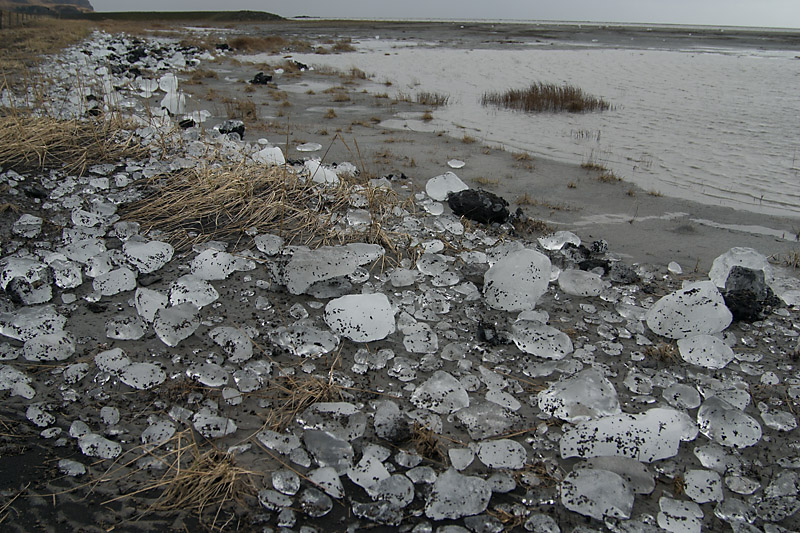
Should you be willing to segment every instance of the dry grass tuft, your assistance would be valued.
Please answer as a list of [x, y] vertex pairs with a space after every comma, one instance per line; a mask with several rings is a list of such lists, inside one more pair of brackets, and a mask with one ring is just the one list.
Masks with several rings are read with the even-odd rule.
[[530, 112], [577, 112], [598, 111], [610, 109], [611, 105], [603, 99], [586, 95], [580, 88], [568, 85], [559, 85], [538, 82], [525, 89], [510, 89], [503, 92], [488, 92], [484, 94], [481, 101], [482, 105], [491, 105]]
[[[126, 472], [126, 467], [134, 465], [142, 459], [154, 459], [165, 468], [163, 475], [157, 480], [140, 484], [137, 489], [103, 503], [103, 505], [152, 491], [161, 490], [160, 494], [154, 503], [142, 513], [142, 517], [153, 511], [190, 511], [196, 514], [201, 524], [212, 529], [223, 530], [228, 522], [234, 518], [236, 510], [250, 505], [257, 492], [256, 484], [253, 478], [264, 474], [244, 469], [236, 465], [235, 456], [215, 448], [203, 449], [191, 429], [187, 429], [178, 433], [154, 449], [138, 448], [138, 455], [121, 467], [107, 473], [96, 482], [100, 483], [115, 481], [115, 477], [128, 477], [132, 473]], [[227, 515], [227, 521], [220, 520]]]
[[658, 359], [665, 362], [675, 362], [678, 358], [678, 354], [676, 346], [674, 344], [662, 342], [656, 345], [646, 347], [644, 351], [645, 356]]
[[381, 229], [399, 199], [391, 190], [366, 188], [360, 191], [368, 198], [373, 224], [360, 233], [347, 233], [335, 222], [350, 207], [350, 198], [358, 184], [342, 179], [338, 185], [321, 187], [285, 168], [242, 163], [236, 166], [214, 167], [201, 167], [154, 178], [148, 183], [151, 193], [149, 197], [128, 207], [123, 215], [128, 219], [142, 221], [144, 230], [159, 229], [177, 247], [181, 249], [209, 239], [224, 239], [236, 242], [245, 237], [245, 231], [251, 228], [263, 233], [272, 233], [284, 236], [288, 241], [313, 246], [360, 239], [380, 244], [394, 252], [393, 236]]
[[330, 378], [326, 379], [320, 377], [305, 375], [296, 376], [279, 376], [271, 381], [267, 394], [273, 401], [273, 407], [269, 412], [265, 425], [269, 429], [280, 432], [295, 422], [297, 416], [314, 404], [319, 402], [342, 401], [343, 397], [342, 393], [343, 389]]
[[607, 171], [598, 175], [596, 179], [603, 183], [612, 183], [621, 182], [622, 178], [618, 176], [611, 171]]
[[90, 165], [108, 162], [116, 162], [128, 157], [140, 157], [146, 153], [136, 142], [133, 134], [126, 128], [127, 124], [115, 117], [101, 117], [89, 120], [62, 120], [46, 117], [38, 117], [19, 111], [0, 117], [0, 166], [20, 171], [30, 171], [48, 168], [61, 168], [70, 173], [83, 174]]
[[337, 117], [338, 116], [334, 109], [333, 108], [329, 108], [323, 116], [323, 118], [328, 119], [332, 119]]
[[71, 45], [76, 44], [88, 37], [92, 28], [91, 23], [84, 21], [37, 17], [22, 27], [12, 28], [3, 28], [0, 32], [0, 72], [7, 80], [23, 82], [29, 68], [38, 64], [45, 55], [55, 53]]
[[427, 427], [415, 421], [412, 431], [411, 442], [418, 454], [428, 460], [439, 463], [447, 464], [447, 448], [442, 442], [441, 438], [433, 431]]
[[240, 35], [230, 39], [227, 44], [232, 48], [238, 51], [249, 53], [261, 53], [263, 52], [275, 54], [289, 51], [296, 52], [311, 52], [313, 48], [310, 42], [296, 39], [290, 40], [284, 38], [278, 35], [274, 35], [263, 37], [244, 35]]

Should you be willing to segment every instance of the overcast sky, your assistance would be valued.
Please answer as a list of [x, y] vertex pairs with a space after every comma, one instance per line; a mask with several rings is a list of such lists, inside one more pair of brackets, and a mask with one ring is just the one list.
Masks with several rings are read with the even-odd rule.
[[127, 11], [133, 8], [144, 11], [221, 10], [256, 10], [272, 12], [286, 17], [305, 15], [323, 17], [364, 18], [524, 19], [584, 21], [664, 23], [782, 27], [800, 28], [800, 0], [484, 0], [480, 1], [468, 0], [136, 0], [90, 0], [96, 11]]

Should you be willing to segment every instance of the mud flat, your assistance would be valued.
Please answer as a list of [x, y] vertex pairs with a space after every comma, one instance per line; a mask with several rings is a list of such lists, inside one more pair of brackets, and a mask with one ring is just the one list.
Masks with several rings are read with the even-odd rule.
[[[95, 35], [92, 41], [49, 62], [51, 100], [60, 120], [121, 114], [114, 141], [131, 149], [119, 158], [88, 160], [85, 172], [9, 159], [3, 164], [4, 201], [16, 207], [2, 213], [2, 363], [2, 524], [12, 530], [114, 530], [192, 529], [260, 531], [504, 531], [640, 531], [797, 531], [799, 451], [795, 441], [798, 403], [798, 283], [794, 271], [781, 269], [796, 249], [788, 220], [651, 195], [621, 181], [597, 179], [603, 172], [515, 153], [425, 129], [425, 105], [363, 90], [391, 80], [370, 80], [359, 73], [303, 69], [282, 53], [270, 64], [250, 65], [225, 53], [182, 47], [172, 38], [138, 42], [118, 36]], [[523, 213], [490, 226], [454, 215], [447, 204], [448, 194], [478, 187], [497, 193]], [[247, 83], [260, 71], [274, 77], [267, 86]], [[20, 107], [29, 100], [6, 92], [5, 105]], [[397, 118], [421, 131], [385, 127]], [[75, 74], [94, 81], [78, 92]], [[333, 46], [323, 35], [312, 46]]]

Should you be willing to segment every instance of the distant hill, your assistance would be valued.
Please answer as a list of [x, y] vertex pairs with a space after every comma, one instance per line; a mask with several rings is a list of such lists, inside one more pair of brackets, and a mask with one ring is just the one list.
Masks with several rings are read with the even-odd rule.
[[93, 12], [94, 9], [89, 0], [0, 0], [0, 10], [12, 11], [28, 13], [57, 15], [70, 14], [72, 15], [84, 13]]
[[257, 11], [202, 11], [158, 12], [149, 11], [111, 12], [86, 12], [80, 17], [93, 20], [152, 21], [170, 21], [174, 22], [189, 21], [222, 22], [252, 22], [282, 20], [280, 16], [272, 13]]

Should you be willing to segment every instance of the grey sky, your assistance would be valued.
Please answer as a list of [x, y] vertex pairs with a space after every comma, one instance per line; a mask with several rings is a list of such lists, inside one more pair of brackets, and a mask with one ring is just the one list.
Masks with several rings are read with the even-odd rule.
[[97, 11], [157, 10], [164, 11], [199, 10], [262, 10], [288, 17], [302, 15], [351, 18], [455, 18], [522, 19], [695, 24], [782, 27], [800, 28], [800, 0], [547, 0], [485, 0], [480, 2], [459, 0], [135, 0], [90, 0]]

